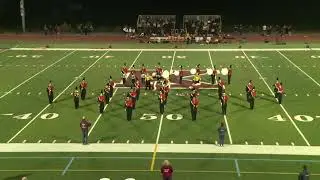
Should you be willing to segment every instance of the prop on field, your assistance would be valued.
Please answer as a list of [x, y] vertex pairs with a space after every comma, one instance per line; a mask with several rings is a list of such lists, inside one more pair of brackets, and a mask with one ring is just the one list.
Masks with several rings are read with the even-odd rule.
[[192, 75], [196, 74], [196, 69], [194, 68], [193, 67], [190, 71], [190, 72]]
[[213, 69], [209, 68], [211, 69], [207, 69], [207, 73], [208, 75], [212, 75], [213, 73]]
[[180, 71], [176, 70], [172, 73], [176, 76], [179, 76], [179, 72]]
[[228, 75], [228, 69], [226, 68], [222, 68], [221, 73], [223, 75]]
[[170, 74], [169, 75], [169, 71], [165, 70], [164, 72], [163, 70], [162, 76], [164, 79], [168, 79]]

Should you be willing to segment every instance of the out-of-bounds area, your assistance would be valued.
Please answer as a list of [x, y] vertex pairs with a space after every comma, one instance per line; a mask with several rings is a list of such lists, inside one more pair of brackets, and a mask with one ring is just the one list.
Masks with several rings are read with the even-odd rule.
[[[308, 165], [313, 180], [320, 177], [320, 157], [320, 139], [318, 135], [320, 115], [319, 107], [320, 95], [320, 48], [304, 48], [303, 45], [266, 47], [258, 44], [245, 46], [241, 48], [233, 47], [201, 46], [197, 45], [172, 47], [171, 45], [151, 45], [142, 48], [132, 44], [103, 49], [93, 47], [92, 43], [83, 46], [68, 44], [56, 44], [48, 48], [25, 43], [20, 43], [0, 50], [0, 153], [0, 179], [19, 179], [25, 176], [30, 180], [37, 179], [99, 179], [105, 177], [115, 180], [130, 178], [138, 180], [161, 179], [159, 170], [163, 161], [168, 158], [174, 168], [174, 180], [208, 180], [215, 179], [234, 180], [238, 179], [249, 180], [262, 179], [287, 180], [296, 179], [303, 165]], [[154, 72], [158, 63], [166, 70], [173, 72], [182, 66], [187, 75], [182, 81], [191, 82], [192, 76], [187, 73], [199, 64], [201, 69], [201, 83], [208, 86], [199, 89], [200, 106], [196, 121], [192, 122], [188, 95], [190, 91], [187, 86], [175, 86], [170, 91], [164, 115], [159, 114], [158, 91], [141, 89], [141, 96], [137, 102], [132, 121], [127, 121], [124, 106], [124, 99], [130, 88], [120, 86], [121, 72], [124, 62], [132, 70], [139, 71], [143, 63], [149, 72]], [[231, 84], [226, 84], [226, 92], [229, 98], [226, 117], [222, 115], [216, 85], [211, 83], [211, 78], [206, 72], [215, 65], [219, 71], [231, 65], [233, 70]], [[99, 114], [97, 98], [110, 76], [116, 82], [115, 93], [102, 115]], [[71, 94], [75, 87], [79, 85], [84, 76], [88, 82], [87, 99], [80, 102], [80, 109], [75, 109]], [[82, 116], [86, 116], [92, 124], [89, 135], [89, 145], [83, 146], [79, 124]], [[251, 79], [258, 91], [254, 109], [250, 109], [246, 97], [245, 87]], [[273, 93], [273, 87], [277, 77], [284, 84], [285, 92], [282, 105], [278, 104]], [[218, 139], [217, 129], [222, 122], [226, 124], [228, 131], [225, 148], [216, 146]], [[55, 87], [55, 98], [53, 105], [48, 105], [46, 89], [50, 79]], [[172, 74], [170, 80], [174, 83], [179, 78]], [[223, 81], [227, 82], [227, 76], [217, 74]]]

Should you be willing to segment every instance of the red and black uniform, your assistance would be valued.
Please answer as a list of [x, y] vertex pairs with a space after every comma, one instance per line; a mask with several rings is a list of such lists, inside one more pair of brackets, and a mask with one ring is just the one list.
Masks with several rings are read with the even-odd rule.
[[227, 103], [229, 99], [229, 97], [225, 94], [223, 94], [221, 98], [221, 102], [222, 112], [223, 115], [226, 115], [227, 109]]
[[173, 169], [171, 165], [165, 165], [161, 167], [161, 172], [163, 179], [164, 180], [172, 180]]
[[135, 109], [137, 97], [137, 94], [136, 89], [133, 89], [129, 94], [132, 100], [133, 104], [133, 109]]
[[212, 84], [215, 84], [216, 83], [216, 79], [217, 71], [215, 66], [214, 65], [213, 72], [211, 75], [211, 80]]
[[284, 88], [281, 82], [280, 84], [277, 88], [277, 98], [280, 105], [282, 102], [282, 100], [284, 92]]
[[114, 81], [111, 79], [109, 80], [110, 94], [110, 99], [113, 95], [115, 85]]
[[128, 121], [132, 120], [132, 114], [133, 106], [133, 102], [131, 98], [129, 97], [127, 97], [125, 101], [125, 106], [127, 114], [127, 119]]
[[161, 80], [163, 70], [160, 66], [156, 68], [156, 77], [158, 81]]
[[135, 87], [137, 95], [136, 99], [138, 102], [140, 95], [141, 84], [139, 80], [137, 80], [135, 84]]
[[167, 100], [168, 96], [170, 90], [169, 85], [166, 85], [163, 87], [163, 91]]
[[246, 87], [246, 89], [247, 101], [250, 102], [249, 99], [250, 101], [250, 94], [254, 86], [251, 80], [250, 80]]
[[231, 82], [232, 72], [232, 67], [230, 64], [230, 67], [228, 69], [228, 84], [232, 83]]
[[193, 99], [191, 101], [192, 106], [191, 107], [191, 112], [193, 122], [195, 120], [196, 120], [197, 113], [199, 104], [199, 99], [197, 97], [193, 97]]
[[52, 104], [54, 97], [54, 92], [53, 94], [54, 88], [54, 87], [51, 82], [48, 84], [47, 91], [46, 89], [47, 93], [49, 102], [49, 104]]
[[88, 85], [86, 81], [83, 79], [79, 86], [81, 94], [81, 99], [84, 100], [86, 96], [86, 92], [87, 86]]
[[137, 79], [136, 75], [135, 75], [134, 71], [132, 71], [130, 76], [131, 80], [131, 87], [134, 87]]
[[222, 96], [222, 95], [225, 90], [225, 86], [224, 83], [220, 78], [219, 76], [218, 85], [218, 96], [220, 100]]
[[121, 71], [123, 74], [127, 74], [129, 72], [128, 67], [124, 65], [121, 69]]
[[110, 97], [111, 90], [110, 92], [111, 87], [110, 89], [110, 84], [109, 83], [105, 86], [104, 90], [104, 94], [106, 102], [106, 104], [109, 104], [111, 96]]
[[254, 107], [256, 95], [256, 91], [255, 88], [253, 88], [250, 93], [249, 100], [250, 105], [250, 109], [253, 109]]
[[277, 78], [277, 80], [273, 86], [274, 86], [274, 90], [275, 98], [277, 98], [277, 97], [278, 92], [277, 94], [278, 89], [279, 85], [280, 87], [280, 82], [278, 80]]
[[88, 144], [88, 136], [89, 128], [91, 125], [91, 123], [84, 118], [83, 118], [80, 123], [80, 127], [82, 132], [82, 138], [83, 136], [82, 141], [83, 144]]
[[160, 114], [163, 114], [164, 112], [164, 108], [166, 103], [166, 99], [167, 100], [165, 95], [161, 90], [160, 92], [159, 98], [160, 110]]
[[99, 112], [102, 113], [103, 113], [105, 104], [105, 97], [102, 92], [98, 97], [99, 108]]
[[182, 84], [183, 75], [183, 71], [182, 66], [179, 72], [179, 83]]
[[196, 69], [196, 73], [199, 74], [201, 73], [200, 65], [197, 65]]

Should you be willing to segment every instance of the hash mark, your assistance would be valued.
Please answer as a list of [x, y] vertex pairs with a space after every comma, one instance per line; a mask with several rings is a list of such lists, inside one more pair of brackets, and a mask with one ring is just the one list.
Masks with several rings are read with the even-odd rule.
[[261, 145], [265, 145], [264, 144], [261, 140]]
[[56, 139], [55, 141], [54, 139], [52, 143], [56, 143]]
[[67, 143], [71, 143], [71, 140], [68, 140]]
[[277, 141], [276, 143], [277, 147], [279, 144]]
[[173, 141], [171, 139], [171, 144], [173, 144]]
[[240, 93], [240, 96], [242, 96], [242, 93]]
[[23, 143], [26, 143], [27, 140], [23, 140], [22, 144]]
[[185, 141], [185, 144], [188, 144], [188, 141]]
[[130, 141], [128, 140], [126, 142], [128, 145]]
[[203, 144], [203, 141], [200, 141], [200, 144]]
[[38, 140], [37, 144], [38, 143], [41, 143], [42, 140]]
[[261, 96], [264, 96], [264, 94], [261, 94]]
[[28, 92], [27, 95], [30, 95], [31, 93], [32, 92]]
[[21, 94], [19, 93], [21, 92], [17, 92], [17, 95]]
[[307, 96], [310, 96], [308, 93]]
[[38, 95], [41, 95], [42, 93], [43, 92], [39, 92]]
[[142, 145], [144, 142], [144, 140], [142, 140], [141, 143]]
[[94, 95], [94, 93], [93, 93], [90, 95]]
[[112, 140], [112, 143], [115, 143], [115, 140]]
[[295, 146], [294, 142], [291, 142], [291, 145], [294, 146]]
[[282, 66], [278, 65], [278, 69], [279, 68]]
[[317, 95], [320, 96], [320, 94]]
[[268, 67], [272, 67], [272, 65], [271, 65]]
[[218, 145], [218, 142], [216, 141], [215, 140], [215, 144]]
[[100, 140], [98, 140], [97, 142], [99, 145], [100, 141]]
[[298, 96], [298, 94], [295, 94], [295, 96]]
[[245, 140], [245, 144], [248, 145], [248, 142], [246, 141]]

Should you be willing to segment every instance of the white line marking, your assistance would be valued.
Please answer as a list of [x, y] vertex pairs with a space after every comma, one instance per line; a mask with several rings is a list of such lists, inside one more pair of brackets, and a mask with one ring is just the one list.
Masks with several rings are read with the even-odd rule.
[[17, 95], [21, 94], [19, 93], [21, 92], [17, 92]]
[[[88, 135], [89, 137], [95, 127], [99, 121], [102, 115], [103, 114], [99, 114], [99, 115], [96, 119], [93, 125], [90, 129]], [[130, 71], [134, 65], [139, 58], [143, 51], [140, 51], [140, 52], [134, 60], [130, 67], [129, 68]], [[103, 111], [105, 111], [108, 106], [111, 102], [112, 99], [116, 93], [118, 89], [117, 87], [114, 92], [112, 97], [110, 99], [109, 104], [108, 104], [105, 106]]]
[[231, 132], [229, 127], [228, 122], [226, 115], [224, 115], [224, 119], [226, 126], [228, 134], [230, 144], [233, 144], [232, 139]]
[[31, 93], [32, 92], [28, 92], [27, 95], [30, 95]]
[[71, 140], [68, 140], [67, 143], [71, 143]]
[[308, 74], [304, 71], [298, 66], [294, 63], [286, 56], [284, 54], [277, 50], [277, 52], [289, 62], [293, 65], [298, 69], [305, 75], [310, 79], [317, 85], [320, 87], [320, 84]]
[[245, 140], [245, 144], [248, 145], [248, 142], [246, 141]]
[[295, 145], [292, 141], [291, 144], [292, 146], [296, 146]]
[[22, 144], [23, 143], [26, 143], [27, 140], [23, 140]]
[[241, 49], [237, 48], [231, 49], [173, 49], [175, 48], [169, 49], [155, 49], [151, 48], [147, 49], [102, 49], [82, 48], [10, 48], [10, 50], [15, 50], [22, 51], [20, 50], [29, 51], [70, 51], [74, 50], [81, 51], [127, 51], [161, 51], [159, 52], [166, 51], [183, 51], [181, 52], [188, 51], [194, 51], [198, 52], [205, 51], [215, 51], [228, 52], [228, 51], [232, 52], [251, 51], [299, 51], [320, 51], [320, 48], [314, 48], [310, 49], [302, 48], [262, 48]]
[[26, 83], [40, 74], [48, 69], [61, 61], [69, 56], [75, 52], [76, 52], [75, 50], [69, 53], [65, 56], [56, 61], [40, 71], [27, 79], [15, 87], [13, 88], [7, 93], [1, 96], [0, 95], [0, 99], [1, 99], [6, 96], [10, 93]]
[[[157, 146], [159, 144], [159, 140], [162, 128], [162, 125], [164, 116], [165, 115], [161, 114], [159, 125], [156, 139], [155, 145]], [[157, 150], [158, 149], [155, 149], [155, 153]], [[173, 142], [172, 140], [171, 142]]]
[[141, 143], [142, 145], [144, 142], [144, 140], [142, 140]]
[[98, 144], [102, 141], [98, 140], [97, 143]]
[[126, 143], [129, 144], [130, 142], [131, 141], [127, 140]]
[[203, 144], [203, 141], [200, 141], [200, 144]]
[[[15, 138], [25, 129], [32, 123], [36, 120], [36, 118], [40, 116], [50, 105], [50, 104], [47, 105], [33, 118], [21, 129], [10, 139], [6, 142], [9, 143]], [[58, 93], [58, 96], [53, 100], [54, 102], [70, 88], [77, 80], [78, 79], [74, 79], [59, 95]], [[101, 58], [99, 58], [80, 74], [79, 76], [82, 76], [96, 64]], [[108, 53], [110, 51], [107, 51], [104, 55]]]
[[262, 94], [260, 95], [264, 96], [264, 94]]
[[[293, 125], [296, 129], [300, 135], [306, 143], [309, 147], [310, 145], [310, 144], [308, 140], [306, 139], [304, 135], [296, 124], [286, 110], [282, 104], [280, 104], [280, 106], [290, 120]], [[245, 52], [246, 51], [242, 51], [246, 58], [253, 67], [259, 76], [262, 77], [261, 73], [258, 70], [255, 66], [251, 61], [250, 59]], [[263, 78], [262, 80], [265, 84], [273, 96], [274, 96], [274, 92], [273, 91], [268, 84]]]
[[112, 140], [112, 144], [115, 143], [115, 140]]
[[298, 94], [295, 94], [295, 96], [298, 96]]
[[188, 141], [185, 141], [185, 144], [188, 144]]
[[261, 141], [260, 144], [263, 145], [265, 144]]
[[13, 113], [9, 113], [5, 114], [0, 114], [2, 115], [9, 116], [13, 115]]
[[239, 166], [238, 161], [237, 159], [234, 160], [236, 169], [236, 171], [239, 178], [241, 175]]
[[308, 93], [307, 96], [310, 96]]
[[175, 60], [176, 51], [174, 51], [172, 59], [172, 61], [169, 73], [173, 72], [172, 71]]
[[279, 146], [279, 143], [277, 142], [276, 141], [276, 145]]
[[173, 144], [173, 143], [172, 139], [170, 143]]
[[38, 143], [41, 143], [42, 140], [38, 140], [37, 144]]
[[56, 140], [53, 140], [52, 143], [56, 143]]
[[64, 176], [70, 167], [75, 158], [73, 157], [72, 157], [65, 168], [64, 169], [61, 175]]
[[38, 95], [41, 95], [42, 93], [43, 92], [39, 92]]

